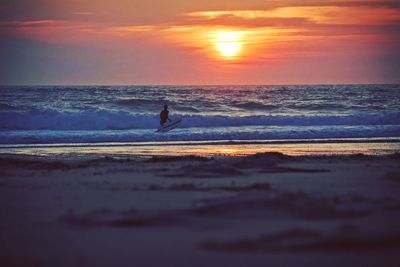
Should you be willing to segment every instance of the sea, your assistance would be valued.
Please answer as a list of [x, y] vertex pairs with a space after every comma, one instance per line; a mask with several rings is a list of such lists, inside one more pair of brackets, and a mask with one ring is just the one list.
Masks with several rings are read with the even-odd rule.
[[[394, 151], [399, 148], [400, 130], [400, 84], [385, 85], [263, 85], [245, 86], [241, 85], [229, 86], [0, 86], [0, 152], [11, 148], [38, 147], [104, 146], [166, 145], [233, 144], [251, 144], [344, 143], [394, 143]], [[168, 104], [171, 119], [182, 118], [182, 123], [178, 128], [166, 133], [155, 132], [159, 125], [159, 116], [164, 104]]]

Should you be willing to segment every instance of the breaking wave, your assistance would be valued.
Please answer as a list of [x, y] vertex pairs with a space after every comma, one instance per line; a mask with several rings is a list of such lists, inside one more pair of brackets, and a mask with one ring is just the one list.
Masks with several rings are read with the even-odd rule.
[[[141, 129], [152, 129], [157, 128], [159, 123], [158, 114], [139, 114], [126, 111], [97, 110], [71, 111], [43, 110], [39, 111], [0, 111], [0, 130], [118, 130]], [[310, 116], [302, 115], [297, 116], [291, 115], [267, 115], [245, 116], [200, 115], [185, 115], [181, 116], [183, 120], [182, 128], [196, 127], [265, 126], [329, 126], [338, 125], [353, 126], [362, 125], [366, 126], [371, 125], [400, 125], [400, 112], [391, 112], [393, 113], [370, 114], [336, 115], [337, 116], [317, 115]]]

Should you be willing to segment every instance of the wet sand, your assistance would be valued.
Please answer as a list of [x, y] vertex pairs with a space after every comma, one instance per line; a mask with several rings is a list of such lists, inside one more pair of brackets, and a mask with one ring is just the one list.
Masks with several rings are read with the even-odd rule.
[[52, 159], [48, 157], [13, 155], [0, 155], [0, 266], [220, 266], [224, 264], [230, 266], [400, 266], [400, 155], [378, 156], [353, 155], [347, 156], [289, 156], [278, 153], [262, 153], [243, 157], [155, 156], [149, 158], [107, 157], [92, 159]]

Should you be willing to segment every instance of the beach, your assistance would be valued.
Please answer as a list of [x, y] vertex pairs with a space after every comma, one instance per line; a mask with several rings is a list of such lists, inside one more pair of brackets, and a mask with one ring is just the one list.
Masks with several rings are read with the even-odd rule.
[[34, 155], [4, 154], [0, 155], [0, 210], [1, 266], [220, 266], [225, 264], [231, 266], [399, 266], [400, 234], [400, 158], [398, 154], [378, 155], [364, 155], [360, 154], [291, 156], [276, 152], [267, 152], [243, 156], [155, 155], [143, 157], [131, 156], [57, 157]]

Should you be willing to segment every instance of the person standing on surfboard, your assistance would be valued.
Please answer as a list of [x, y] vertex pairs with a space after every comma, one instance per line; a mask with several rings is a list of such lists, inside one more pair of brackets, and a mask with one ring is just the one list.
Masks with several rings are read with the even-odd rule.
[[168, 106], [166, 103], [164, 106], [164, 110], [161, 111], [160, 116], [160, 124], [161, 126], [168, 121], [171, 121], [168, 116], [169, 115]]

